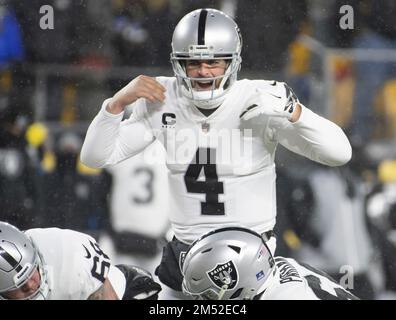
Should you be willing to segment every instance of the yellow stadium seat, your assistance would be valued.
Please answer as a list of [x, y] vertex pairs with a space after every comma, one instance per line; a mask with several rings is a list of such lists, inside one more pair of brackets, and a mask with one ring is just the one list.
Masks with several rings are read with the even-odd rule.
[[396, 161], [394, 160], [385, 160], [380, 163], [380, 164], [378, 168], [378, 179], [383, 183], [389, 183], [396, 182]]

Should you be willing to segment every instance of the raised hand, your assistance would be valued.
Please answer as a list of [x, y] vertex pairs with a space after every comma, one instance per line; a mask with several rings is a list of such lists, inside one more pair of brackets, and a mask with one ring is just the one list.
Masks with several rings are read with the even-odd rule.
[[119, 91], [115, 94], [110, 102], [107, 107], [107, 110], [112, 113], [116, 114], [120, 113], [124, 110], [126, 106], [134, 102], [140, 98], [144, 98], [148, 100], [153, 103], [156, 102], [163, 102], [165, 99], [165, 87], [160, 84], [155, 78], [143, 75], [139, 75], [139, 76], [135, 78]]
[[301, 108], [298, 103], [299, 102], [297, 97], [292, 90], [287, 84], [284, 85], [287, 94], [281, 95], [258, 88], [257, 87], [256, 91], [247, 102], [245, 110], [240, 114], [240, 118], [244, 120], [248, 120], [259, 115], [265, 115], [279, 117], [284, 117], [293, 122], [298, 120], [299, 115]]

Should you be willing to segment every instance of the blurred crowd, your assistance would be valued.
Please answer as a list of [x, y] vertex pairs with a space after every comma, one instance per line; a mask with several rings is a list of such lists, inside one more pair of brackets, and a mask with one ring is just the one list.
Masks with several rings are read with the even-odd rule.
[[[91, 120], [101, 101], [134, 76], [118, 78], [111, 70], [160, 68], [170, 74], [169, 58], [172, 32], [178, 20], [187, 12], [200, 7], [219, 8], [234, 17], [243, 34], [242, 65], [243, 74], [286, 81], [292, 86], [303, 103], [318, 110], [325, 110], [318, 86], [324, 83], [323, 60], [299, 39], [304, 36], [314, 39], [324, 48], [355, 49], [396, 49], [396, 2], [392, 0], [360, 1], [218, 0], [207, 1], [157, 0], [22, 0], [14, 1], [0, 0], [0, 198], [2, 205], [0, 218], [22, 228], [56, 226], [84, 231], [97, 236], [120, 234], [134, 245], [126, 246], [124, 238], [112, 244], [121, 251], [156, 256], [167, 232], [166, 222], [153, 218], [151, 224], [160, 223], [155, 231], [119, 228], [114, 216], [119, 216], [112, 202], [117, 192], [117, 171], [92, 170], [81, 164], [78, 157], [87, 121]], [[396, 60], [390, 52], [386, 58], [342, 56], [332, 59], [331, 89], [332, 107], [327, 114], [348, 133], [354, 148], [354, 157], [348, 165], [338, 169], [326, 168], [301, 161], [300, 171], [289, 165], [290, 159], [285, 159], [278, 172], [278, 254], [296, 257], [326, 271], [339, 280], [346, 274], [343, 266], [352, 267], [355, 275], [354, 289], [357, 295], [367, 299], [395, 297], [396, 287], [396, 152]], [[145, 188], [131, 207], [124, 214], [132, 216], [146, 204], [153, 203], [151, 183], [166, 191], [166, 186], [155, 169], [140, 159], [146, 170], [131, 162], [131, 174], [143, 174]], [[354, 10], [353, 30], [339, 28], [341, 5], [350, 5]], [[39, 11], [43, 5], [52, 6], [54, 13], [54, 28], [42, 30], [40, 20], [45, 15]], [[88, 67], [88, 76], [80, 77], [65, 71]], [[164, 215], [160, 204], [144, 210], [155, 215]], [[39, 71], [44, 66], [49, 70], [44, 79]], [[42, 107], [46, 111], [39, 114], [37, 109]]]

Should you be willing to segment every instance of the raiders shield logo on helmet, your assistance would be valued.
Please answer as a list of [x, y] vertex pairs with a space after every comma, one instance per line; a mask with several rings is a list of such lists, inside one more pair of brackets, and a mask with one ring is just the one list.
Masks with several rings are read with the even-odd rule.
[[221, 288], [225, 285], [227, 286], [227, 290], [233, 289], [237, 284], [238, 282], [238, 273], [236, 268], [233, 262], [232, 261], [228, 261], [228, 262], [221, 264], [217, 264], [216, 267], [209, 271], [207, 273], [210, 279], [217, 287]]

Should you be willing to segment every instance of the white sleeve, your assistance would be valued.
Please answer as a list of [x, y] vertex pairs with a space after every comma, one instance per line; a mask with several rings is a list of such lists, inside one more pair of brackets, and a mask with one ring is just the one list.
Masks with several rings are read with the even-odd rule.
[[[110, 113], [105, 109], [110, 99], [104, 101], [101, 109], [90, 125], [87, 132], [82, 148], [80, 157], [82, 162], [87, 166], [95, 168], [104, 167], [115, 164], [140, 152], [155, 140], [149, 123], [139, 111], [139, 115], [133, 114], [128, 120], [122, 121], [124, 112], [116, 115]], [[138, 109], [139, 99], [133, 109]]]
[[63, 278], [57, 280], [59, 284], [57, 289], [59, 298], [77, 300], [86, 300], [101, 287], [108, 276], [111, 265], [110, 258], [101, 249], [95, 240], [89, 235], [71, 230], [64, 230], [58, 235], [62, 237], [63, 247], [63, 262], [62, 267], [58, 276]]
[[320, 300], [313, 292], [309, 287], [305, 279], [301, 282], [292, 282], [280, 283], [278, 282], [273, 284], [264, 294], [260, 300]]
[[340, 127], [334, 123], [316, 114], [301, 104], [302, 110], [299, 120], [293, 123], [284, 118], [271, 117], [268, 127], [270, 135], [270, 139], [277, 141], [286, 148], [298, 154], [325, 165], [332, 166], [339, 166], [345, 164], [351, 159], [352, 153], [352, 149], [348, 139]]
[[122, 300], [123, 297], [125, 292], [126, 286], [126, 279], [124, 275], [120, 269], [113, 265], [111, 265], [108, 273], [107, 278], [110, 282], [113, 288], [117, 295], [119, 300]]

